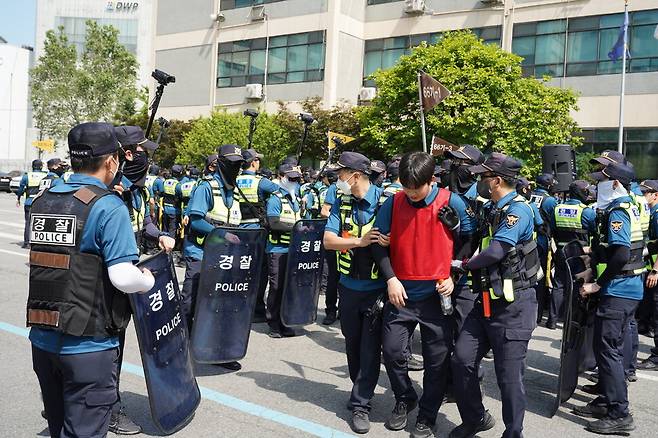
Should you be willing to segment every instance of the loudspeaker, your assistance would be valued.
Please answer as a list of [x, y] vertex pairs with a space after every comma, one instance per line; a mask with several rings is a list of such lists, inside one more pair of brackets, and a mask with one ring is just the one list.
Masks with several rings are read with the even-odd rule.
[[552, 173], [557, 181], [557, 185], [552, 189], [557, 192], [567, 192], [571, 183], [575, 180], [577, 175], [576, 166], [575, 152], [572, 146], [564, 144], [562, 145], [546, 145], [542, 147], [542, 163], [543, 173]]

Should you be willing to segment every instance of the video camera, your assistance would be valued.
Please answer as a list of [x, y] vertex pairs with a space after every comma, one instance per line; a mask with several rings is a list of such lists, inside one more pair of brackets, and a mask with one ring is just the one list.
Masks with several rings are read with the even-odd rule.
[[155, 69], [152, 73], [152, 77], [161, 85], [165, 86], [169, 84], [170, 83], [175, 83], [176, 79], [175, 76], [169, 74], [161, 70]]
[[253, 109], [246, 109], [243, 113], [244, 116], [248, 116], [254, 118], [258, 117], [259, 116], [259, 112]]
[[312, 124], [315, 120], [311, 114], [302, 112], [302, 113], [299, 114], [299, 118], [304, 124], [308, 125]]

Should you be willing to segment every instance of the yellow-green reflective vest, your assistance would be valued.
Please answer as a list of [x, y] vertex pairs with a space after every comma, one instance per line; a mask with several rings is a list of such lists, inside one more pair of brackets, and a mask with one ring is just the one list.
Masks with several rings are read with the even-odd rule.
[[243, 174], [236, 178], [236, 185], [240, 190], [235, 189], [235, 194], [240, 197], [241, 204], [242, 224], [251, 223], [259, 223], [260, 219], [255, 212], [264, 210], [264, 202], [259, 199], [258, 189], [260, 182], [263, 177], [259, 175]]
[[[379, 277], [378, 267], [373, 258], [369, 247], [364, 248], [355, 248], [343, 251], [337, 251], [338, 272], [350, 277], [362, 280], [377, 280]], [[376, 213], [367, 224], [361, 225], [353, 221], [353, 202], [352, 195], [342, 195], [340, 201], [341, 237], [361, 237], [367, 233], [372, 229], [376, 218]]]
[[640, 216], [640, 223], [642, 231], [646, 238], [648, 235], [651, 215], [650, 208], [646, 199], [643, 195], [637, 195], [634, 193], [629, 194], [638, 208]]
[[141, 200], [139, 209], [133, 208], [131, 220], [134, 233], [140, 231], [143, 227], [144, 220], [146, 213], [146, 207], [150, 199], [150, 194], [148, 189], [144, 188], [138, 191]]
[[153, 184], [157, 178], [157, 176], [155, 175], [147, 175], [145, 179], [145, 187], [150, 188], [148, 189], [152, 188]]
[[402, 190], [401, 186], [397, 184], [394, 185], [391, 183], [386, 186], [386, 187], [382, 193], [382, 194], [379, 201], [381, 205], [382, 204], [390, 197], [394, 196], [396, 193]]
[[610, 230], [609, 217], [611, 212], [618, 209], [624, 210], [629, 217], [631, 226], [631, 235], [630, 258], [626, 265], [623, 266], [621, 276], [639, 275], [645, 272], [646, 267], [643, 258], [643, 253], [645, 246], [645, 239], [643, 231], [639, 206], [634, 203], [624, 202], [606, 211], [601, 224], [602, 228], [600, 235], [600, 241], [597, 248], [595, 248], [595, 257], [597, 261], [596, 267], [598, 276], [602, 275], [607, 266], [607, 261], [605, 257], [608, 245], [608, 235]]
[[[205, 220], [215, 226], [221, 226], [238, 227], [241, 221], [240, 204], [234, 193], [233, 202], [230, 209], [225, 205], [221, 190], [219, 183], [214, 178], [206, 182], [211, 186], [213, 198], [213, 207], [206, 213]], [[206, 236], [195, 235], [197, 245], [203, 245]]]
[[45, 172], [28, 172], [27, 175], [28, 179], [25, 192], [25, 197], [34, 199], [39, 192], [40, 182], [46, 177], [47, 173]]
[[191, 180], [181, 184], [182, 205], [183, 209], [186, 209], [190, 199], [191, 194], [195, 187], [197, 186], [198, 182], [197, 180]]
[[582, 227], [582, 216], [585, 209], [588, 208], [584, 203], [578, 204], [560, 204], [555, 207], [554, 214], [556, 229], [554, 236], [556, 242], [558, 246], [564, 246], [568, 243], [576, 239], [588, 244], [588, 231]]
[[177, 204], [177, 200], [176, 191], [176, 187], [181, 183], [177, 179], [173, 178], [169, 178], [164, 181], [164, 185], [163, 190], [164, 194], [163, 199], [164, 201], [164, 205], [179, 208]]
[[[299, 208], [296, 212], [293, 208], [292, 204], [287, 197], [276, 191], [273, 195], [279, 199], [281, 203], [281, 212], [279, 216], [279, 221], [284, 224], [292, 226], [299, 220], [301, 219], [301, 211]], [[270, 243], [281, 246], [289, 246], [291, 241], [292, 233], [290, 232], [280, 232], [282, 231], [271, 230], [269, 236]]]

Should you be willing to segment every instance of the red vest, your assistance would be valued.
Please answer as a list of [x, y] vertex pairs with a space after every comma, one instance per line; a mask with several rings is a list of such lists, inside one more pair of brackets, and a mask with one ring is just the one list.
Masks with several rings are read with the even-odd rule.
[[453, 239], [450, 231], [438, 218], [439, 210], [448, 204], [451, 193], [447, 190], [440, 188], [435, 200], [428, 206], [421, 208], [414, 208], [408, 201], [406, 194], [402, 191], [395, 194], [394, 198], [390, 238], [390, 256], [393, 269], [397, 278], [401, 280], [434, 280], [445, 279], [449, 277], [453, 250]]

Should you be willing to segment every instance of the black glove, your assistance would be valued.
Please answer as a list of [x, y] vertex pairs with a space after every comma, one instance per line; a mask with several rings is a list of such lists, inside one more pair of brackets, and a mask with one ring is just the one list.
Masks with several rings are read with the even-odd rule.
[[460, 225], [460, 220], [458, 215], [454, 208], [448, 205], [442, 207], [438, 214], [438, 219], [452, 231], [456, 230]]

